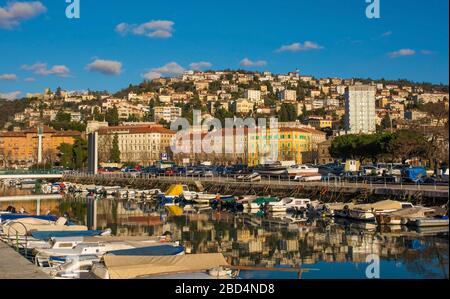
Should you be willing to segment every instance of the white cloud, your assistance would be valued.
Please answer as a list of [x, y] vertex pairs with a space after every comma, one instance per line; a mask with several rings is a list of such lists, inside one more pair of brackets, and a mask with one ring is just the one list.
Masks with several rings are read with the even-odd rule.
[[50, 68], [48, 68], [46, 63], [41, 63], [39, 62], [32, 65], [23, 65], [22, 68], [24, 70], [31, 71], [37, 74], [44, 76], [51, 75], [55, 75], [61, 77], [66, 77], [69, 75], [70, 71], [68, 67], [64, 65], [55, 65]]
[[245, 58], [241, 60], [240, 63], [241, 66], [250, 67], [259, 67], [266, 66], [268, 61], [262, 60], [253, 61], [247, 58]]
[[412, 56], [416, 54], [416, 51], [412, 49], [400, 49], [400, 50], [388, 53], [388, 56], [391, 58], [396, 58], [406, 56]]
[[209, 62], [204, 61], [200, 61], [198, 62], [194, 62], [190, 64], [190, 69], [197, 71], [198, 71], [211, 68], [212, 66], [213, 65]]
[[152, 20], [152, 21], [140, 24], [133, 24], [121, 23], [116, 26], [115, 31], [121, 35], [124, 36], [128, 34], [140, 35], [145, 36], [152, 38], [171, 38], [174, 30], [173, 27], [175, 23], [171, 21], [165, 20]]
[[28, 20], [40, 14], [44, 13], [48, 10], [42, 3], [38, 1], [32, 2], [8, 2], [5, 7], [0, 7], [0, 28], [5, 29], [13, 29], [19, 26], [22, 21]]
[[160, 67], [151, 69], [144, 74], [142, 76], [146, 79], [150, 80], [159, 78], [163, 76], [174, 76], [182, 74], [185, 70], [182, 66], [175, 62], [170, 62]]
[[386, 37], [387, 37], [393, 34], [393, 32], [392, 31], [389, 31], [382, 33], [380, 37], [383, 37], [381, 38]]
[[118, 75], [121, 73], [122, 69], [122, 63], [118, 61], [96, 59], [91, 63], [86, 66], [86, 70], [93, 72], [99, 72], [106, 75]]
[[26, 77], [24, 81], [27, 82], [35, 82], [36, 81], [35, 78], [31, 77], [27, 77], [27, 79]]
[[20, 91], [13, 91], [15, 92], [3, 93], [0, 92], [0, 99], [3, 99], [10, 100], [10, 101], [18, 99], [18, 98], [21, 93]]
[[299, 42], [287, 45], [284, 45], [277, 49], [277, 52], [297, 52], [301, 51], [318, 50], [323, 49], [323, 47], [314, 42], [308, 41], [306, 41], [302, 44]]
[[6, 80], [11, 81], [16, 80], [18, 79], [17, 75], [13, 74], [0, 74], [0, 80]]

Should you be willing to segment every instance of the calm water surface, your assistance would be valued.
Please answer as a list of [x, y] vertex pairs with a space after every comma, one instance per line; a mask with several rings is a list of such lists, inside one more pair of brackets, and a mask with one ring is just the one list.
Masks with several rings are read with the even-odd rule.
[[[326, 219], [296, 219], [284, 214], [280, 215], [265, 216], [208, 211], [200, 213], [191, 213], [180, 216], [171, 216], [165, 211], [151, 205], [144, 206], [112, 200], [99, 200], [97, 204], [96, 220], [98, 229], [111, 228], [114, 234], [120, 236], [148, 236], [161, 235], [168, 232], [185, 247], [187, 252], [194, 253], [221, 252], [231, 264], [273, 268], [300, 267], [311, 270], [302, 274], [302, 279], [328, 279], [341, 278], [366, 279], [367, 255], [375, 254], [380, 257], [380, 276], [387, 279], [406, 278], [410, 279], [433, 278], [448, 278], [449, 258], [449, 250], [448, 227], [437, 229], [417, 231], [401, 227], [378, 227], [372, 224], [356, 223]], [[61, 215], [66, 212], [81, 223], [86, 223], [87, 215], [86, 201], [82, 199], [67, 199], [59, 201], [49, 201], [41, 202], [41, 212], [49, 211]], [[241, 271], [240, 276], [244, 278], [298, 278], [297, 274], [274, 271]], [[4, 209], [7, 205], [22, 206], [31, 213], [36, 212], [36, 203], [32, 201], [21, 202], [0, 203], [0, 209]]]

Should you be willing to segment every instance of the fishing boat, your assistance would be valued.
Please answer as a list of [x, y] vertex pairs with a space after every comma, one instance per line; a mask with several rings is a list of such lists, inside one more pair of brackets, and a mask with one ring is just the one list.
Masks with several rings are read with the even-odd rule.
[[351, 219], [363, 221], [375, 221], [375, 216], [378, 214], [383, 214], [403, 209], [413, 208], [414, 206], [410, 203], [406, 202], [402, 202], [391, 200], [386, 200], [371, 204], [355, 205], [353, 208], [349, 209], [349, 213], [348, 217]]
[[426, 218], [434, 214], [435, 210], [431, 208], [417, 206], [412, 208], [404, 209], [382, 214], [377, 214], [376, 217], [377, 223], [381, 225], [395, 225], [406, 224], [412, 219], [416, 219], [420, 218], [421, 219]]
[[319, 176], [319, 169], [317, 168], [310, 167], [306, 165], [292, 165], [287, 168], [288, 175], [291, 177], [301, 176], [301, 177], [313, 175]]
[[284, 176], [288, 174], [287, 169], [288, 168], [284, 166], [279, 162], [272, 162], [274, 163], [263, 164], [256, 167], [255, 170], [258, 174], [265, 176]]
[[207, 273], [216, 274], [210, 278], [217, 278], [217, 275], [223, 273], [229, 273], [216, 270], [229, 265], [221, 253], [208, 253], [204, 254], [192, 254], [176, 256], [114, 256], [108, 255], [103, 257], [100, 263], [95, 263], [92, 268], [91, 272], [97, 277], [103, 279], [118, 279], [157, 278], [163, 276], [179, 274], [181, 273], [186, 274]]

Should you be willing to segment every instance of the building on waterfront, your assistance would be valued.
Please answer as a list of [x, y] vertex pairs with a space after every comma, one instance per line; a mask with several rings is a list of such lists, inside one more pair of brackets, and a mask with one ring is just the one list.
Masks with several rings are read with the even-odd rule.
[[376, 122], [375, 101], [376, 87], [367, 85], [356, 85], [354, 86], [349, 86], [346, 91], [345, 96], [345, 116], [346, 132], [354, 134], [362, 133], [369, 134], [376, 131]]
[[[258, 165], [273, 161], [269, 157], [267, 159], [266, 150], [271, 150], [270, 143], [275, 141], [278, 149], [277, 158], [278, 161], [294, 161], [298, 164], [302, 164], [306, 160], [312, 149], [311, 132], [302, 128], [296, 128], [282, 127], [275, 131], [266, 130], [265, 134], [261, 134], [258, 132], [250, 133], [249, 139], [249, 158], [248, 156], [249, 165]], [[262, 145], [265, 149], [261, 149]]]
[[[0, 165], [3, 167], [29, 167], [37, 163], [39, 159], [39, 139], [38, 128], [12, 132], [0, 132]], [[41, 136], [41, 152], [42, 163], [52, 163], [58, 161], [59, 146], [64, 143], [69, 144], [73, 144], [77, 138], [81, 138], [81, 133], [74, 131], [57, 131], [49, 127], [45, 126], [40, 128], [42, 133]]]
[[121, 162], [132, 162], [144, 165], [149, 165], [161, 159], [161, 154], [170, 154], [170, 145], [175, 132], [167, 129], [160, 125], [134, 125], [132, 126], [118, 126], [114, 127], [100, 128], [98, 132], [99, 156], [99, 162], [109, 162], [111, 149], [112, 149], [114, 136], [117, 136]]
[[175, 120], [182, 116], [182, 111], [180, 107], [168, 106], [156, 106], [158, 107], [154, 107], [154, 114], [155, 122], [160, 122], [158, 121], [163, 120], [169, 123], [170, 123]]

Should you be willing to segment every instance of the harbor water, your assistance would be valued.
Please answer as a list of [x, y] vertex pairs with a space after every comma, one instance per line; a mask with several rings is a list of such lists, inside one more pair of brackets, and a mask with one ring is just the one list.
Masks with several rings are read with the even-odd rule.
[[[229, 263], [234, 265], [273, 269], [278, 268], [301, 268], [309, 271], [302, 273], [301, 279], [367, 279], [367, 268], [374, 262], [374, 258], [379, 260], [379, 277], [383, 279], [397, 279], [448, 278], [448, 257], [449, 250], [448, 227], [428, 229], [409, 229], [403, 226], [378, 226], [372, 223], [352, 222], [338, 219], [322, 218], [309, 219], [284, 213], [280, 214], [242, 213], [220, 212], [210, 210], [186, 212], [180, 216], [172, 215], [165, 210], [151, 203], [138, 203], [114, 199], [100, 199], [95, 201], [94, 215], [88, 215], [88, 201], [84, 198], [67, 196], [60, 200], [46, 200], [39, 203], [40, 213], [50, 213], [59, 215], [69, 214], [70, 218], [82, 224], [95, 225], [96, 230], [110, 228], [115, 236], [159, 236], [170, 233], [175, 240], [185, 247], [187, 253], [223, 253]], [[277, 271], [250, 271], [242, 270], [239, 276], [243, 278], [298, 278], [298, 273]], [[35, 200], [16, 202], [0, 202], [0, 209], [4, 210], [9, 205], [22, 208], [31, 213], [36, 213], [37, 204]], [[28, 192], [8, 189], [2, 189], [2, 195], [22, 195]]]

